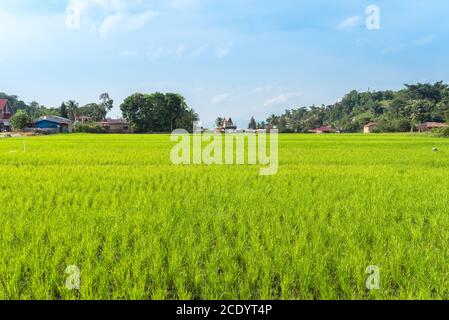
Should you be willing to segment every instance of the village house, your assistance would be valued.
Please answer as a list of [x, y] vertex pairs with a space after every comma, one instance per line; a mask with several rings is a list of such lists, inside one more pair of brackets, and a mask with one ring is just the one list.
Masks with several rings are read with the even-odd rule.
[[107, 119], [107, 120], [101, 122], [97, 122], [97, 125], [103, 128], [106, 132], [107, 133], [116, 133], [129, 134], [133, 133], [132, 127], [130, 122], [128, 122], [123, 119], [114, 119], [116, 120], [111, 119]]
[[424, 122], [426, 123], [419, 124], [417, 127], [419, 132], [427, 132], [437, 128], [447, 127], [448, 125], [447, 123], [433, 122]]
[[377, 128], [378, 124], [377, 122], [371, 122], [367, 124], [364, 127], [364, 134], [369, 134], [373, 133], [376, 128]]
[[73, 133], [73, 124], [71, 120], [64, 118], [56, 116], [44, 116], [34, 120], [34, 126], [38, 129], [50, 133]]
[[320, 134], [326, 134], [335, 133], [338, 131], [333, 128], [329, 126], [323, 126], [325, 127], [316, 128], [312, 130], [308, 131], [311, 133]]
[[8, 99], [0, 99], [0, 132], [9, 131], [11, 130], [11, 125], [10, 121], [12, 114]]
[[224, 118], [222, 126], [218, 128], [216, 128], [215, 132], [225, 133], [230, 132], [234, 132], [237, 130], [237, 126], [233, 124], [232, 118]]
[[84, 124], [85, 123], [92, 122], [92, 118], [88, 116], [77, 116], [75, 119], [76, 122]]

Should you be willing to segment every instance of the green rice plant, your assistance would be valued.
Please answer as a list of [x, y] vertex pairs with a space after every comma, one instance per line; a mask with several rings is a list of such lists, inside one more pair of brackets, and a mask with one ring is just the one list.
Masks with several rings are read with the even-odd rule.
[[[279, 154], [279, 172], [272, 176], [259, 176], [259, 166], [241, 165], [176, 165], [171, 164], [169, 155], [173, 144], [167, 135], [95, 135], [75, 134], [0, 140], [0, 147], [0, 299], [419, 299], [446, 299], [449, 293], [449, 252], [446, 247], [449, 240], [449, 141], [428, 136], [395, 134], [385, 135], [280, 135]], [[367, 290], [365, 269], [371, 265], [379, 267], [380, 285], [379, 290]], [[80, 290], [70, 290], [66, 285], [68, 266], [78, 266], [80, 271]]]

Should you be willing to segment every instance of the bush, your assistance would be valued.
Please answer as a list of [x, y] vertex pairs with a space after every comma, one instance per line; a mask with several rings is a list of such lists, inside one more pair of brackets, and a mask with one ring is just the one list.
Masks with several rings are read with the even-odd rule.
[[85, 133], [94, 133], [99, 134], [106, 133], [106, 130], [102, 127], [98, 125], [95, 123], [78, 123], [77, 125], [76, 123], [74, 128], [76, 132]]
[[385, 120], [381, 120], [378, 125], [374, 132], [379, 133], [406, 132], [410, 132], [412, 127], [410, 120], [406, 119], [402, 119], [398, 120], [389, 121]]
[[432, 130], [432, 133], [436, 135], [436, 136], [443, 137], [449, 137], [449, 127], [441, 127], [443, 128], [439, 128]]
[[393, 123], [387, 121], [381, 120], [383, 121], [380, 121], [377, 127], [374, 132], [377, 133], [389, 133], [397, 131]]
[[14, 130], [21, 130], [27, 126], [27, 124], [31, 121], [30, 118], [26, 112], [22, 110], [18, 110], [12, 117], [11, 119], [11, 123]]
[[410, 120], [406, 119], [396, 120], [394, 127], [395, 126], [397, 131], [400, 132], [410, 132], [412, 127], [412, 124]]

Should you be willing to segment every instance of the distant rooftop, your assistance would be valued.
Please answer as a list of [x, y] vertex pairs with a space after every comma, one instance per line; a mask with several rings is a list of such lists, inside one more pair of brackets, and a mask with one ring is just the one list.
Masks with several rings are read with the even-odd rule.
[[58, 123], [70, 124], [73, 122], [70, 120], [62, 117], [56, 116], [43, 116], [39, 118], [34, 120], [34, 124], [35, 123], [47, 120], [48, 121], [50, 121]]

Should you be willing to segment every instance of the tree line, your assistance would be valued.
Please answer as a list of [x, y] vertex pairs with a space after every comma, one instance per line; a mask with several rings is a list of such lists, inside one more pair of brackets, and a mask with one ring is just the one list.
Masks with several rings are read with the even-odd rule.
[[[345, 95], [341, 101], [328, 105], [303, 107], [287, 110], [281, 115], [271, 115], [266, 121], [266, 127], [270, 128], [276, 126], [280, 132], [305, 132], [323, 126], [330, 126], [344, 132], [360, 132], [365, 124], [372, 122], [378, 122], [377, 131], [382, 132], [401, 132], [414, 131], [418, 123], [429, 122], [449, 122], [449, 86], [441, 81], [433, 84], [428, 83], [411, 85], [406, 84], [404, 88], [398, 91], [391, 90], [359, 92], [355, 90]], [[248, 127], [254, 127], [253, 119]]]
[[[132, 124], [135, 133], [171, 132], [175, 129], [184, 129], [192, 131], [194, 121], [199, 121], [199, 116], [193, 109], [188, 106], [185, 99], [182, 95], [175, 93], [157, 93], [147, 94], [136, 93], [126, 98], [120, 107], [123, 117]], [[77, 102], [73, 100], [62, 102], [60, 106], [56, 108], [49, 108], [41, 105], [34, 101], [28, 104], [21, 100], [15, 95], [8, 95], [4, 93], [0, 93], [0, 98], [4, 98], [9, 100], [10, 106], [14, 115], [12, 120], [13, 126], [17, 129], [22, 129], [34, 119], [44, 116], [58, 116], [69, 119], [75, 122], [82, 117], [86, 117], [82, 124], [78, 123], [77, 125], [81, 131], [94, 132], [99, 132], [96, 123], [105, 120], [108, 113], [113, 107], [113, 102], [108, 93], [101, 94], [97, 103], [92, 103], [82, 106]]]
[[[449, 122], [449, 86], [441, 81], [433, 84], [427, 83], [410, 85], [406, 84], [404, 88], [398, 91], [388, 90], [359, 92], [355, 90], [348, 93], [340, 101], [330, 105], [312, 106], [304, 106], [294, 109], [287, 110], [281, 115], [272, 115], [262, 122], [256, 122], [253, 117], [248, 125], [248, 129], [259, 129], [276, 127], [283, 133], [294, 132], [298, 133], [307, 132], [315, 128], [323, 126], [330, 126], [343, 132], [360, 132], [365, 124], [372, 122], [378, 122], [377, 131], [382, 132], [397, 132], [414, 131], [418, 123], [426, 122]], [[150, 94], [136, 93], [126, 98], [120, 107], [124, 118], [132, 124], [135, 133], [171, 132], [175, 129], [181, 128], [191, 131], [193, 122], [199, 120], [198, 114], [188, 106], [183, 96], [176, 93], [161, 93], [157, 92]], [[99, 97], [99, 102], [88, 104], [80, 107], [76, 101], [71, 100], [64, 102], [57, 108], [48, 108], [36, 102], [26, 103], [20, 100], [17, 96], [0, 93], [0, 98], [5, 98], [9, 100], [13, 113], [19, 113], [32, 119], [47, 115], [55, 115], [70, 119], [74, 121], [81, 116], [88, 117], [93, 122], [103, 121], [113, 106], [113, 101], [106, 92]], [[217, 127], [221, 126], [223, 119], [219, 117], [216, 122]]]
[[108, 93], [101, 94], [98, 103], [90, 103], [80, 107], [79, 103], [73, 100], [62, 102], [60, 106], [55, 108], [47, 107], [39, 104], [38, 102], [34, 101], [28, 104], [21, 100], [15, 95], [9, 95], [4, 93], [0, 93], [0, 99], [8, 99], [13, 114], [21, 113], [27, 115], [29, 119], [35, 119], [44, 116], [58, 116], [75, 121], [77, 117], [84, 116], [88, 117], [93, 121], [101, 121], [106, 118], [107, 114], [113, 107], [113, 102]]

